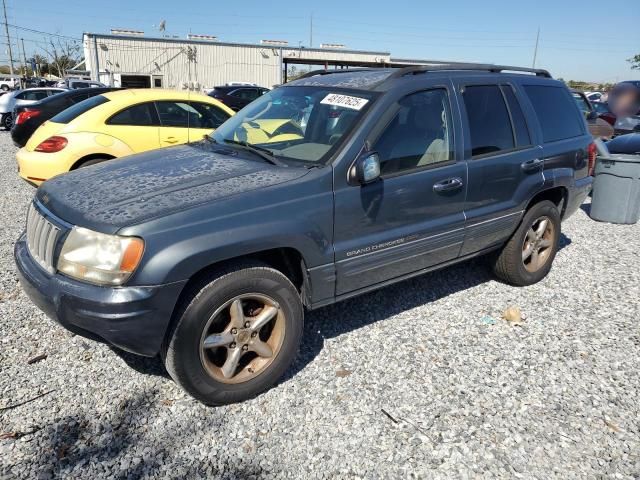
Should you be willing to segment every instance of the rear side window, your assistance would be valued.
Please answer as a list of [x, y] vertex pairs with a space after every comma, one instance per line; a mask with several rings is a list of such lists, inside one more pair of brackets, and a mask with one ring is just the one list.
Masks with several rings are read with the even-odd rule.
[[47, 97], [47, 92], [38, 90], [39, 91], [25, 91], [17, 95], [16, 96], [17, 99], [21, 100], [38, 101], [43, 99]]
[[66, 124], [93, 108], [109, 101], [106, 97], [99, 95], [77, 103], [54, 116], [51, 120], [52, 122]]
[[498, 85], [483, 85], [481, 86], [467, 86], [464, 91], [463, 98], [468, 117], [470, 132], [472, 152], [472, 158], [496, 153], [505, 150], [511, 150], [515, 148], [513, 132], [508, 111], [502, 94]]
[[109, 125], [149, 126], [158, 126], [157, 115], [153, 102], [148, 102], [135, 105], [125, 109], [117, 113], [107, 120], [105, 123]]
[[518, 147], [522, 147], [531, 145], [531, 140], [525, 117], [522, 110], [519, 102], [511, 86], [507, 85], [503, 85], [501, 88], [504, 94], [511, 116], [511, 120], [516, 140], [516, 144]]
[[562, 87], [535, 85], [525, 85], [524, 89], [533, 106], [539, 121], [542, 130], [543, 140], [546, 143], [579, 136], [583, 134], [583, 120], [580, 116], [575, 106], [575, 102], [566, 89]]

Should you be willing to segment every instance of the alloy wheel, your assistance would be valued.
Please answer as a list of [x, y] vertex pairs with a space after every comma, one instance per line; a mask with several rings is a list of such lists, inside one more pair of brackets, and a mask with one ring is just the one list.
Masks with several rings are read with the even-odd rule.
[[530, 272], [535, 272], [541, 269], [549, 259], [553, 250], [555, 238], [555, 228], [553, 223], [549, 217], [545, 216], [541, 216], [533, 222], [526, 234], [522, 248], [522, 261], [526, 270]]
[[285, 333], [285, 317], [283, 311], [275, 300], [263, 294], [250, 293], [238, 296], [228, 301], [215, 311], [206, 324], [200, 340], [200, 359], [205, 370], [215, 380], [224, 383], [240, 383], [248, 381], [262, 373], [276, 358], [282, 346]]

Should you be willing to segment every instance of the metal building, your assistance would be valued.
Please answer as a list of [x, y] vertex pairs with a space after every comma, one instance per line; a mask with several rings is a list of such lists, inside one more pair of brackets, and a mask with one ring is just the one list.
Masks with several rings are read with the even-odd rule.
[[341, 48], [318, 48], [290, 47], [285, 42], [265, 41], [261, 44], [247, 44], [220, 42], [214, 37], [199, 35], [191, 35], [186, 39], [145, 37], [142, 32], [120, 31], [110, 34], [84, 33], [83, 38], [85, 67], [93, 79], [97, 79], [109, 85], [132, 87], [153, 87], [201, 90], [230, 82], [246, 82], [268, 87], [285, 82], [288, 65], [295, 64], [316, 65], [320, 68], [342, 68], [352, 66], [382, 66], [390, 64], [390, 53], [349, 50]]

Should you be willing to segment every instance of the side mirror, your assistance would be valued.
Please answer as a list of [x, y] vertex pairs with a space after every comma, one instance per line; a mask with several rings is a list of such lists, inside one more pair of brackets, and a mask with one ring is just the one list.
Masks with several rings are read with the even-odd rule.
[[599, 117], [598, 113], [594, 110], [587, 113], [587, 120], [594, 120], [598, 118]]
[[355, 166], [355, 181], [361, 185], [365, 185], [374, 182], [380, 178], [381, 169], [379, 155], [375, 152], [368, 152], [357, 159]]

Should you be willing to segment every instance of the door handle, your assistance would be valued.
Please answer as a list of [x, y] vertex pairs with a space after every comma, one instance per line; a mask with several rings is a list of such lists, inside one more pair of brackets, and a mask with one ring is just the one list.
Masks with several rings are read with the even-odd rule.
[[461, 178], [457, 177], [453, 177], [436, 183], [433, 186], [433, 191], [437, 193], [446, 192], [457, 190], [463, 186], [463, 182]]
[[531, 173], [539, 171], [540, 169], [544, 164], [544, 160], [540, 159], [532, 159], [521, 163], [521, 168], [523, 172], [527, 173]]
[[164, 139], [164, 142], [167, 143], [173, 144], [178, 142], [178, 139], [175, 137], [168, 137]]

